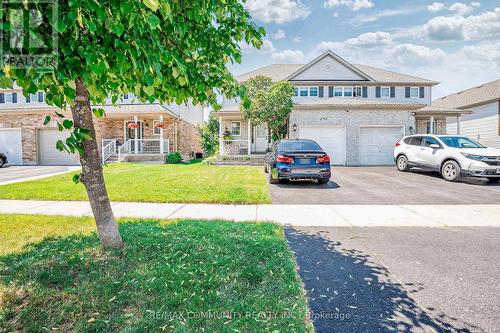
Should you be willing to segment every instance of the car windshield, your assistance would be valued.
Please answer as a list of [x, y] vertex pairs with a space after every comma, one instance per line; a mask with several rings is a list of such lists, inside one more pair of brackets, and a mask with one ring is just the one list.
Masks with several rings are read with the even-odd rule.
[[448, 146], [454, 148], [485, 148], [484, 146], [477, 142], [467, 137], [466, 137], [445, 136], [447, 137], [440, 137], [441, 141], [442, 141]]
[[298, 140], [296, 141], [286, 141], [280, 142], [279, 146], [279, 150], [282, 151], [322, 151], [321, 147], [315, 142], [313, 141], [307, 140], [301, 141], [303, 140]]

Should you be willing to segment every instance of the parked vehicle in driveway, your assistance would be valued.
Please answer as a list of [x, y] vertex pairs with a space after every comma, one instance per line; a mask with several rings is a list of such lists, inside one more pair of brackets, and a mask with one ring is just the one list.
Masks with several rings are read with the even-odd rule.
[[399, 171], [407, 171], [413, 167], [425, 168], [438, 171], [446, 181], [460, 181], [462, 177], [479, 177], [486, 178], [492, 181], [496, 181], [500, 180], [500, 149], [490, 148], [484, 146], [470, 138], [465, 136], [455, 135], [414, 135], [404, 137], [396, 143], [394, 151], [394, 159]]
[[8, 160], [7, 157], [4, 153], [0, 153], [0, 168], [6, 164], [7, 162], [8, 164]]
[[314, 140], [296, 139], [294, 140], [279, 140], [274, 143], [265, 158], [265, 172], [270, 174], [269, 181], [271, 184], [275, 184], [282, 180], [315, 180], [320, 184], [324, 184], [329, 181], [331, 174], [330, 157]]

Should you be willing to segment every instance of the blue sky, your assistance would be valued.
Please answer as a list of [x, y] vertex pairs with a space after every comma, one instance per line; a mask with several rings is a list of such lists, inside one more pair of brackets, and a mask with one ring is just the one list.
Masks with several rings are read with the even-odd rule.
[[232, 65], [231, 70], [235, 75], [274, 63], [307, 63], [329, 48], [350, 62], [364, 64], [415, 75], [441, 82], [434, 90], [434, 98], [500, 78], [500, 1], [487, 0], [479, 1], [420, 1], [346, 0], [247, 0], [246, 6], [257, 24], [263, 26], [267, 32], [263, 48], [257, 50], [242, 44], [243, 60], [241, 65]]

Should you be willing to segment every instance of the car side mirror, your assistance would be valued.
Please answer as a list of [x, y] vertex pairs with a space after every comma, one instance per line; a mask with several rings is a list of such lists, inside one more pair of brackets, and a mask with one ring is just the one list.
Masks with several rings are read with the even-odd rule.
[[438, 144], [431, 144], [429, 147], [433, 149], [439, 149], [442, 147]]

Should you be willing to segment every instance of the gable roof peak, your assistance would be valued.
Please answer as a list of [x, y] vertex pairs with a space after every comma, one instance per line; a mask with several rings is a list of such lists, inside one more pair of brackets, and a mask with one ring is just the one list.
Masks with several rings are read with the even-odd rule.
[[375, 81], [371, 77], [338, 55], [331, 50], [327, 50], [313, 60], [293, 73], [285, 79], [290, 80], [294, 77], [303, 72], [327, 56], [329, 56], [340, 63], [348, 68], [352, 71], [370, 81]]

